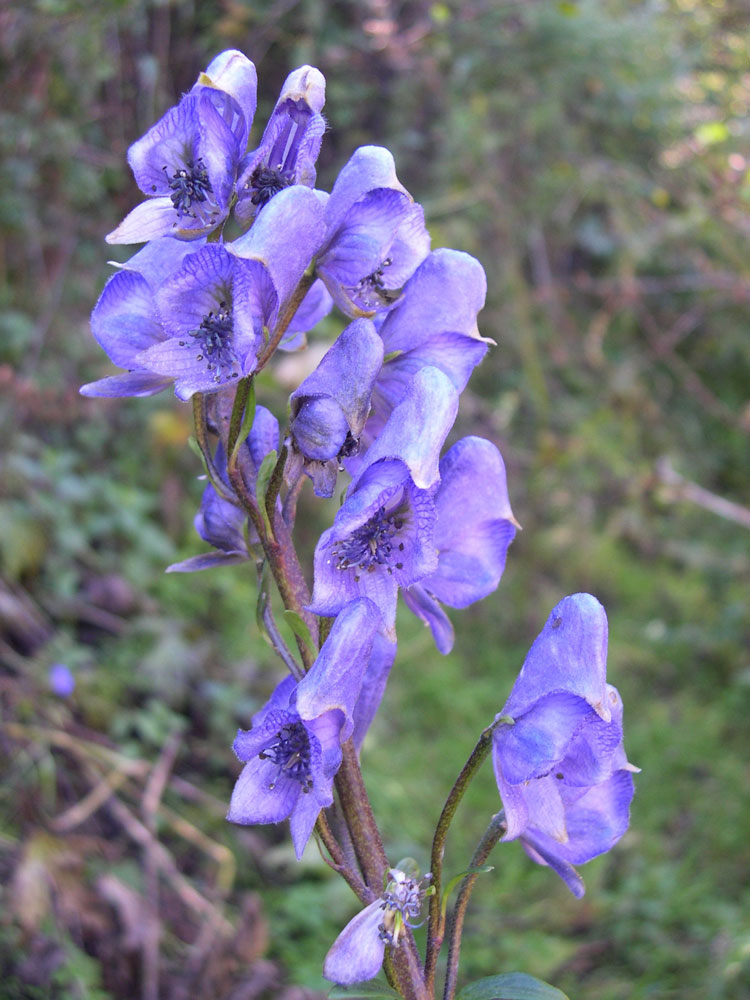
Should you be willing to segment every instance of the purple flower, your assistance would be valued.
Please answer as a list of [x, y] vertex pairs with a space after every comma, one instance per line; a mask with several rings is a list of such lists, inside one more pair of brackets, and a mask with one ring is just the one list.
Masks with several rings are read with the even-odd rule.
[[159, 392], [174, 380], [177, 397], [187, 399], [197, 392], [214, 392], [255, 371], [258, 351], [264, 342], [264, 330], [273, 326], [281, 308], [293, 292], [320, 243], [324, 231], [322, 202], [310, 189], [296, 186], [282, 193], [244, 237], [232, 244], [211, 243], [196, 250], [194, 246], [167, 238], [155, 240], [134, 256], [125, 268], [109, 280], [92, 315], [92, 331], [113, 362], [130, 371], [125, 375], [116, 376], [83, 386], [81, 393], [94, 396], [139, 396]]
[[175, 393], [181, 399], [188, 399], [196, 392], [214, 392], [237, 381], [254, 370], [258, 351], [263, 341], [263, 327], [272, 322], [277, 312], [278, 302], [273, 284], [264, 268], [257, 263], [242, 263], [221, 244], [210, 244], [184, 259], [182, 266], [158, 288], [156, 300], [165, 335], [163, 340], [137, 353], [134, 360], [145, 369], [175, 380]]
[[298, 183], [313, 188], [316, 176], [315, 167], [325, 129], [325, 120], [320, 113], [325, 102], [325, 78], [315, 67], [303, 66], [291, 73], [283, 85], [281, 94], [267, 125], [258, 148], [246, 156], [241, 165], [235, 214], [242, 223], [250, 223], [256, 213], [284, 188]]
[[[214, 463], [221, 480], [221, 495], [211, 482], [205, 488], [199, 510], [194, 519], [194, 526], [200, 537], [218, 551], [199, 554], [167, 567], [167, 572], [190, 572], [248, 561], [248, 546], [258, 542], [257, 534], [228, 481], [226, 456], [223, 445], [218, 443]], [[279, 446], [279, 425], [275, 417], [264, 407], [257, 405], [252, 429], [245, 442], [240, 448], [237, 461], [250, 491], [254, 493], [257, 474], [264, 457]]]
[[[581, 897], [586, 889], [572, 865], [584, 863], [611, 848], [628, 828], [630, 803], [634, 792], [632, 772], [638, 770], [627, 762], [622, 741], [622, 703], [617, 690], [606, 682], [607, 619], [603, 607], [589, 594], [576, 594], [558, 603], [531, 649], [499, 718], [500, 724], [493, 734], [493, 763], [508, 826], [503, 840], [519, 839], [534, 861], [552, 866], [575, 895]], [[503, 716], [514, 720], [510, 724], [502, 723]]]
[[386, 946], [398, 947], [404, 928], [418, 926], [413, 922], [419, 918], [426, 893], [424, 882], [430, 879], [429, 875], [420, 880], [410, 877], [400, 869], [389, 869], [388, 880], [383, 895], [368, 905], [349, 922], [331, 947], [324, 962], [323, 975], [334, 983], [346, 986], [368, 981], [377, 975], [383, 963]]
[[317, 272], [325, 282], [336, 304], [349, 316], [372, 316], [375, 312], [389, 307], [398, 297], [398, 292], [429, 251], [429, 235], [425, 227], [423, 212], [397, 179], [393, 158], [389, 151], [381, 147], [365, 146], [357, 149], [337, 179], [326, 207], [327, 238], [317, 261]]
[[216, 57], [192, 89], [128, 150], [128, 160], [138, 186], [148, 199], [137, 206], [107, 238], [109, 243], [137, 243], [168, 235], [189, 241], [211, 232], [227, 218], [233, 194], [239, 161], [245, 152], [255, 109], [256, 73], [254, 65], [237, 51], [231, 50]]
[[49, 668], [48, 675], [48, 681], [50, 689], [53, 693], [60, 697], [69, 697], [73, 692], [76, 685], [76, 681], [74, 675], [66, 665], [61, 663], [55, 663]]
[[447, 377], [436, 368], [425, 367], [415, 376], [411, 387], [368, 452], [360, 473], [353, 481], [331, 527], [322, 536], [315, 550], [314, 590], [310, 608], [315, 614], [335, 615], [344, 604], [361, 594], [370, 597], [381, 609], [388, 638], [393, 642], [398, 587], [408, 587], [436, 571], [439, 558], [432, 539], [436, 517], [434, 499], [439, 477], [438, 462], [441, 446], [456, 417], [457, 395]]
[[503, 459], [496, 447], [486, 440], [476, 437], [467, 437], [456, 443], [440, 461], [440, 485], [434, 500], [436, 515], [433, 542], [438, 552], [438, 570], [405, 590], [403, 595], [407, 606], [431, 628], [439, 651], [446, 655], [453, 647], [453, 629], [439, 602], [454, 608], [463, 608], [485, 597], [497, 588], [504, 569], [508, 548], [514, 537], [517, 524], [510, 507]]
[[162, 322], [156, 299], [156, 293], [161, 284], [179, 269], [187, 256], [196, 252], [195, 244], [188, 244], [166, 237], [151, 242], [132, 257], [107, 283], [92, 313], [91, 326], [95, 338], [114, 364], [129, 371], [124, 374], [110, 376], [85, 385], [80, 390], [81, 394], [94, 397], [145, 396], [160, 392], [172, 383], [170, 377], [148, 369], [136, 360], [140, 352], [163, 343], [168, 335]]
[[227, 819], [242, 824], [277, 823], [289, 817], [293, 843], [297, 857], [301, 857], [321, 809], [331, 805], [333, 778], [341, 763], [341, 746], [351, 737], [353, 730], [353, 713], [380, 620], [378, 608], [369, 600], [359, 598], [343, 608], [309, 673], [297, 685], [290, 676], [279, 684], [268, 703], [253, 719], [252, 730], [239, 732], [234, 744], [235, 753], [246, 764], [235, 786]]
[[305, 462], [306, 470], [313, 480], [316, 495], [330, 497], [334, 490], [339, 460], [356, 452], [369, 409], [371, 390], [383, 361], [383, 344], [371, 321], [359, 318], [346, 328], [323, 358], [317, 368], [291, 395], [291, 431], [296, 450]]

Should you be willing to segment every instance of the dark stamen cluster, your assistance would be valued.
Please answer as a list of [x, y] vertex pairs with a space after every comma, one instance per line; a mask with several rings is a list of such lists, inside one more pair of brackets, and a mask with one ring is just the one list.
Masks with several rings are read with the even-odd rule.
[[392, 258], [387, 257], [375, 271], [360, 280], [353, 290], [354, 296], [360, 298], [366, 306], [376, 308], [384, 303], [394, 302], [399, 296], [399, 291], [386, 288], [384, 282], [385, 270], [392, 265]]
[[[217, 311], [211, 311], [205, 316], [197, 330], [191, 332], [190, 336], [198, 342], [199, 352], [196, 356], [196, 361], [207, 360], [206, 369], [210, 372], [214, 372], [213, 381], [219, 383], [226, 378], [238, 378], [239, 374], [235, 369], [236, 358], [231, 345], [232, 321], [232, 309], [222, 300]], [[189, 342], [184, 340], [179, 342], [181, 346], [187, 346]]]
[[387, 512], [385, 507], [381, 506], [374, 516], [335, 546], [334, 552], [339, 570], [354, 568], [359, 571], [355, 575], [355, 579], [359, 580], [359, 572], [373, 573], [379, 566], [384, 566], [390, 575], [393, 568], [402, 569], [404, 564], [399, 561], [392, 565], [393, 558], [404, 549], [404, 542], [396, 543], [396, 536], [403, 526], [404, 522], [403, 516], [396, 511]]
[[254, 205], [263, 207], [277, 194], [283, 189], [292, 185], [293, 181], [279, 169], [267, 166], [259, 165], [252, 173], [248, 187], [253, 190], [251, 201]]
[[302, 721], [285, 724], [276, 734], [274, 741], [258, 754], [261, 760], [268, 760], [277, 765], [277, 772], [268, 787], [273, 790], [281, 776], [294, 779], [302, 785], [302, 791], [306, 793], [310, 791], [313, 785], [310, 764], [310, 748], [309, 737]]
[[352, 434], [351, 430], [347, 430], [346, 437], [337, 455], [338, 461], [358, 455], [360, 448], [360, 441]]
[[[180, 216], [188, 215], [195, 218], [195, 212], [191, 210], [194, 202], [205, 202], [212, 188], [204, 161], [200, 158], [196, 161], [187, 161], [184, 167], [176, 171], [167, 181], [171, 192], [170, 198], [175, 208]], [[163, 167], [166, 174], [167, 167]]]

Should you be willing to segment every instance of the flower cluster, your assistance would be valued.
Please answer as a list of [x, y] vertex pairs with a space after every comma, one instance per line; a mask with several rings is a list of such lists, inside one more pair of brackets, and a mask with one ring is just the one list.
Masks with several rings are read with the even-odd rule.
[[[211, 550], [168, 567], [182, 573], [246, 561], [269, 565], [293, 620], [302, 663], [288, 649], [266, 600], [262, 621], [289, 672], [233, 745], [244, 766], [233, 793], [228, 818], [239, 824], [290, 822], [294, 850], [300, 858], [321, 814], [333, 801], [333, 784], [349, 739], [358, 751], [382, 697], [397, 650], [396, 615], [399, 592], [407, 608], [427, 625], [441, 654], [453, 649], [453, 626], [444, 608], [464, 609], [497, 589], [517, 526], [509, 503], [504, 462], [494, 443], [470, 435], [445, 446], [456, 420], [460, 395], [492, 341], [478, 333], [477, 317], [485, 302], [486, 278], [480, 262], [459, 250], [432, 249], [422, 210], [398, 179], [392, 154], [381, 147], [362, 146], [347, 161], [329, 193], [315, 188], [315, 165], [325, 130], [325, 79], [307, 65], [290, 74], [256, 147], [251, 142], [256, 104], [256, 68], [243, 54], [228, 50], [215, 58], [188, 93], [130, 148], [128, 160], [144, 199], [107, 238], [111, 243], [145, 243], [110, 279], [92, 313], [92, 333], [120, 372], [82, 386], [87, 396], [147, 396], [173, 386], [178, 399], [195, 401], [196, 431], [209, 476], [194, 526]], [[510, 840], [518, 837], [534, 860], [553, 865], [576, 893], [580, 885], [571, 866], [611, 847], [626, 828], [633, 779], [622, 748], [621, 702], [604, 677], [605, 613], [593, 598], [580, 595], [562, 602], [534, 646], [494, 732], [494, 762]], [[325, 974], [343, 984], [372, 976], [418, 912], [424, 892], [415, 880], [392, 868], [385, 892], [349, 925], [329, 955]], [[307, 333], [336, 308], [344, 328], [322, 359], [290, 395], [287, 427], [255, 399], [256, 377], [277, 351], [304, 349]], [[308, 593], [292, 542], [298, 493], [307, 478], [318, 497], [332, 497], [341, 473], [349, 474], [338, 511], [315, 547], [313, 589]]]

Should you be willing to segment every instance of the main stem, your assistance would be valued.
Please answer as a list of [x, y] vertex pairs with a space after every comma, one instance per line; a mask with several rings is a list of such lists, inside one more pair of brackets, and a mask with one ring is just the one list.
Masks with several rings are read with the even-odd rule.
[[[266, 510], [272, 531], [267, 531], [266, 522], [255, 498], [245, 482], [240, 465], [230, 462], [229, 474], [232, 485], [255, 527], [285, 607], [294, 611], [306, 621], [313, 637], [321, 645], [331, 623], [323, 618], [320, 622], [306, 610], [310, 597], [291, 535], [290, 527], [275, 502], [281, 485], [284, 464], [281, 458], [272, 478]], [[363, 781], [354, 745], [350, 740], [342, 749], [342, 764], [336, 777], [336, 785], [345, 822], [351, 834], [358, 862], [364, 877], [364, 888], [355, 873], [340, 871], [359, 898], [381, 895], [389, 863]], [[432, 1000], [432, 993], [426, 987], [417, 949], [410, 929], [383, 963], [389, 980], [406, 1000]], [[314, 279], [312, 265], [298, 285], [286, 306], [267, 344], [259, 356], [255, 373], [262, 369], [271, 357]], [[345, 868], [344, 856], [322, 813], [317, 828], [336, 868]], [[230, 421], [230, 434], [236, 439], [248, 393], [243, 389], [243, 397], [238, 399]], [[314, 662], [311, 652], [302, 641], [297, 640], [305, 668], [309, 670]]]

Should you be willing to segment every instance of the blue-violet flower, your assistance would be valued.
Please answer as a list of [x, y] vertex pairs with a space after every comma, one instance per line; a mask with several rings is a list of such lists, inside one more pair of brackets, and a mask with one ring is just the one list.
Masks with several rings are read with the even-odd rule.
[[351, 737], [353, 730], [353, 713], [380, 620], [379, 609], [368, 599], [357, 599], [343, 608], [311, 669], [297, 685], [291, 676], [280, 682], [267, 704], [254, 718], [250, 731], [240, 730], [234, 743], [235, 752], [245, 766], [235, 786], [227, 819], [242, 824], [277, 823], [289, 817], [295, 854], [301, 857], [321, 809], [333, 803], [332, 782], [342, 760], [341, 746]]
[[520, 839], [533, 861], [551, 866], [576, 896], [581, 897], [586, 889], [572, 865], [584, 863], [609, 849], [622, 837], [629, 823], [629, 809], [634, 790], [632, 772], [639, 770], [627, 762], [622, 739], [622, 702], [616, 689], [606, 682], [607, 620], [603, 606], [590, 594], [578, 594], [566, 598], [556, 606], [528, 654], [493, 734], [493, 764], [508, 826], [502, 840]]
[[107, 238], [108, 243], [137, 243], [163, 236], [192, 240], [210, 232], [226, 220], [234, 192], [239, 161], [245, 152], [256, 104], [257, 77], [254, 65], [241, 53], [231, 50], [216, 57], [189, 92], [137, 141], [128, 150], [128, 160], [137, 184], [148, 199], [135, 208]]

